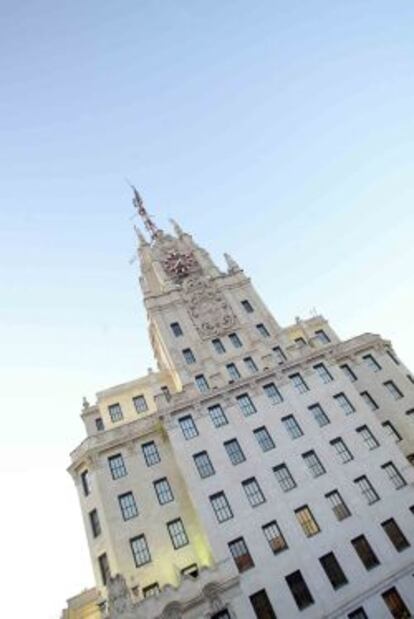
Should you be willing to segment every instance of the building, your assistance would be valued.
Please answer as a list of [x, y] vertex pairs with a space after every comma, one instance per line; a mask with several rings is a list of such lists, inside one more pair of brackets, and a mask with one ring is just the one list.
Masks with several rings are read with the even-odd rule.
[[98, 393], [95, 405], [84, 401], [82, 416], [88, 437], [72, 452], [70, 471], [78, 490], [99, 596], [95, 608], [111, 619], [236, 619], [347, 618], [352, 619], [405, 618], [414, 613], [414, 466], [414, 379], [392, 348], [390, 342], [370, 332], [342, 342], [322, 315], [281, 328], [236, 261], [226, 254], [227, 271], [222, 272], [192, 237], [173, 222], [174, 236], [159, 230], [147, 214], [137, 191], [133, 201], [149, 233], [149, 241], [139, 232], [140, 279], [158, 371]]

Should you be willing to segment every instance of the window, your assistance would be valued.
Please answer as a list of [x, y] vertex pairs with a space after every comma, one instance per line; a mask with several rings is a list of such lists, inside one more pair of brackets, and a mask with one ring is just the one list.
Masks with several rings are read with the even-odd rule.
[[103, 431], [104, 429], [104, 425], [103, 421], [101, 417], [97, 417], [99, 418], [95, 418], [95, 424], [97, 431]]
[[389, 357], [390, 357], [394, 364], [399, 365], [400, 365], [400, 363], [398, 359], [394, 353], [391, 350], [387, 349], [385, 351]]
[[175, 337], [178, 337], [183, 335], [183, 332], [179, 322], [174, 322], [170, 324], [170, 327], [172, 332]]
[[103, 553], [98, 557], [98, 561], [100, 572], [102, 583], [105, 586], [110, 576], [110, 569], [108, 559], [106, 553]]
[[184, 526], [180, 517], [174, 520], [167, 523], [167, 527], [171, 540], [174, 549], [178, 549], [188, 544], [189, 542]]
[[351, 382], [355, 382], [357, 379], [357, 377], [353, 371], [348, 364], [344, 364], [340, 366], [340, 368]]
[[390, 612], [395, 619], [408, 619], [413, 616], [411, 614], [400, 595], [394, 586], [383, 593], [382, 597]]
[[338, 521], [345, 519], [351, 515], [351, 514], [340, 493], [336, 490], [334, 490], [325, 495], [331, 507], [334, 514]]
[[212, 343], [215, 350], [218, 354], [224, 354], [226, 351], [221, 339], [217, 338], [212, 340]]
[[323, 363], [321, 363], [314, 366], [314, 369], [318, 374], [322, 382], [322, 383], [326, 384], [333, 381], [334, 380], [332, 376]]
[[319, 558], [319, 560], [334, 590], [336, 590], [348, 583], [348, 581], [334, 553], [331, 552]]
[[154, 487], [157, 497], [159, 504], [162, 505], [173, 501], [174, 497], [169, 483], [167, 478], [165, 477], [160, 479], [153, 482]]
[[330, 421], [328, 417], [323, 409], [319, 403], [313, 405], [308, 407], [309, 410], [312, 414], [319, 427], [322, 427], [330, 423]]
[[403, 393], [400, 390], [391, 379], [390, 381], [388, 381], [384, 382], [384, 385], [388, 390], [395, 400], [401, 399], [403, 397]]
[[195, 357], [191, 349], [189, 348], [182, 350], [182, 352], [183, 356], [186, 363], [190, 365], [195, 363], [196, 361]]
[[228, 610], [225, 609], [218, 612], [211, 616], [211, 619], [231, 619], [231, 617]]
[[160, 462], [160, 458], [158, 450], [156, 445], [154, 441], [151, 441], [141, 445], [145, 461], [147, 466], [151, 466], [156, 464]]
[[290, 472], [288, 468], [284, 463], [273, 468], [276, 478], [282, 490], [286, 492], [296, 487], [296, 483]]
[[124, 462], [123, 458], [121, 454], [117, 454], [108, 458], [109, 467], [111, 472], [112, 477], [114, 480], [118, 479], [127, 475], [127, 471]]
[[258, 370], [258, 368], [252, 357], [248, 357], [243, 360], [247, 369], [250, 373], [256, 373]]
[[168, 386], [165, 385], [160, 387], [161, 393], [164, 395], [166, 400], [169, 401], [170, 401], [171, 397], [171, 394]]
[[296, 343], [299, 348], [303, 348], [307, 343], [303, 337], [297, 337], [299, 338], [295, 338], [294, 342]]
[[277, 346], [272, 349], [275, 355], [276, 361], [280, 364], [285, 362], [286, 360], [286, 356], [281, 347]]
[[229, 339], [232, 344], [235, 348], [239, 348], [242, 347], [242, 343], [239, 337], [236, 333], [233, 333], [229, 334]]
[[392, 462], [388, 462], [381, 467], [387, 474], [389, 479], [392, 483], [394, 485], [395, 489], [399, 489], [406, 486], [406, 482], [396, 467]]
[[334, 398], [339, 406], [343, 411], [346, 416], [355, 412], [355, 409], [347, 397], [344, 393], [342, 393], [335, 395]]
[[256, 479], [253, 477], [242, 482], [242, 484], [250, 505], [253, 507], [255, 507], [265, 502], [265, 498], [259, 485]]
[[234, 540], [228, 544], [229, 549], [237, 567], [239, 572], [241, 573], [255, 566], [243, 537], [241, 537]]
[[195, 376], [195, 379], [196, 385], [200, 392], [203, 393], [209, 391], [209, 385], [204, 375], [200, 373], [200, 375]]
[[361, 535], [351, 541], [351, 543], [359, 557], [361, 561], [367, 570], [374, 568], [379, 565], [379, 561], [376, 555], [370, 545], [368, 541], [364, 535]]
[[323, 329], [320, 329], [315, 331], [315, 335], [322, 344], [325, 344], [330, 343], [331, 340], [330, 339], [327, 335]]
[[257, 619], [277, 619], [276, 615], [271, 604], [265, 589], [263, 589], [249, 596], [254, 611]]
[[359, 488], [362, 494], [366, 501], [369, 505], [374, 503], [379, 500], [379, 496], [366, 476], [364, 475], [354, 480], [354, 482]]
[[283, 399], [280, 392], [277, 388], [274, 383], [270, 383], [263, 386], [263, 389], [266, 395], [270, 400], [272, 404], [276, 404], [280, 403], [284, 400]]
[[378, 409], [378, 405], [377, 404], [370, 394], [366, 391], [360, 393], [360, 395], [371, 410], [374, 411]]
[[367, 354], [362, 357], [365, 363], [373, 372], [377, 372], [381, 370], [382, 369], [378, 362], [376, 360], [371, 354]]
[[220, 404], [218, 404], [208, 408], [209, 415], [211, 420], [216, 428], [220, 427], [229, 423], [224, 412]]
[[90, 523], [93, 536], [95, 538], [99, 536], [101, 532], [101, 528], [97, 510], [93, 509], [89, 514]]
[[300, 373], [295, 373], [289, 377], [293, 385], [297, 392], [301, 394], [306, 392], [310, 390], [309, 389], [307, 385], [303, 379]]
[[381, 525], [385, 532], [397, 551], [400, 552], [411, 546], [410, 545], [409, 542], [394, 519], [391, 518], [381, 523]]
[[145, 536], [146, 535], [140, 535], [131, 539], [130, 542], [132, 552], [136, 567], [139, 567], [148, 563], [151, 562], [151, 557], [150, 553]]
[[407, 410], [405, 414], [410, 417], [411, 417], [411, 420], [414, 420], [414, 408], [410, 408], [412, 409]]
[[372, 450], [378, 447], [379, 445], [378, 441], [377, 440], [369, 429], [366, 425], [365, 425], [356, 429], [356, 431], [360, 436], [368, 449]]
[[189, 440], [197, 436], [198, 436], [198, 431], [196, 426], [191, 415], [184, 416], [179, 419], [179, 423], [183, 434], [186, 440]]
[[290, 437], [294, 439], [301, 437], [304, 433], [293, 415], [288, 415], [290, 416], [283, 417], [281, 420]]
[[364, 607], [360, 607], [356, 609], [349, 614], [348, 615], [348, 619], [368, 619], [368, 617], [365, 612], [363, 608]]
[[236, 380], [240, 378], [241, 377], [236, 365], [233, 363], [231, 363], [226, 365], [227, 370], [231, 380]]
[[146, 396], [140, 395], [137, 396], [132, 399], [137, 413], [141, 413], [147, 411], [148, 409], [147, 403], [145, 397]]
[[90, 493], [90, 483], [89, 474], [88, 470], [86, 470], [81, 473], [80, 477], [84, 496], [88, 496]]
[[382, 423], [382, 425], [387, 432], [389, 437], [395, 442], [399, 442], [403, 439], [399, 433], [394, 426], [390, 421], [386, 421]]
[[311, 537], [319, 533], [320, 529], [311, 511], [307, 505], [295, 510], [295, 513], [298, 521], [301, 526], [303, 531], [307, 537]]
[[237, 439], [232, 439], [225, 442], [224, 446], [231, 462], [234, 465], [236, 465], [244, 461], [245, 461], [245, 457]]
[[143, 599], [153, 596], [160, 594], [160, 590], [158, 582], [156, 582], [142, 588]]
[[262, 427], [255, 429], [253, 432], [258, 443], [263, 451], [265, 452], [275, 448], [275, 444], [266, 427], [262, 425]]
[[414, 378], [411, 374], [407, 374], [407, 378], [413, 385], [414, 383]]
[[256, 408], [253, 403], [253, 402], [248, 394], [242, 394], [236, 398], [239, 406], [244, 416], [248, 416], [257, 412]]
[[198, 567], [196, 563], [194, 563], [189, 565], [182, 569], [181, 570], [181, 574], [191, 576], [192, 578], [196, 578], [198, 576], [199, 572]]
[[219, 524], [233, 518], [233, 514], [230, 505], [224, 492], [219, 492], [209, 497], [211, 504]]
[[205, 450], [201, 452], [193, 455], [193, 458], [199, 474], [202, 479], [203, 479], [215, 474], [215, 471], [208, 454]]
[[118, 402], [109, 406], [108, 407], [108, 411], [112, 422], [116, 422], [121, 420], [123, 419], [123, 415], [122, 410]]
[[285, 577], [285, 579], [294, 598], [299, 610], [303, 610], [314, 603], [314, 600], [300, 571], [298, 570]]
[[248, 300], [243, 300], [241, 303], [246, 313], [253, 313], [254, 311], [254, 310], [251, 304]]
[[301, 455], [313, 477], [316, 478], [326, 473], [326, 471], [318, 457], [314, 451], [309, 451]]
[[353, 456], [352, 454], [343, 440], [343, 439], [338, 437], [329, 442], [334, 448], [342, 463], [346, 463], [352, 460]]
[[284, 537], [276, 521], [275, 520], [263, 526], [262, 527], [263, 533], [273, 553], [276, 554], [284, 550], [288, 547]]
[[133, 518], [138, 515], [138, 511], [134, 497], [133, 492], [128, 492], [118, 496], [118, 500], [122, 516], [125, 521]]
[[265, 325], [261, 323], [262, 324], [257, 324], [256, 327], [258, 331], [262, 337], [270, 337], [270, 334], [268, 330]]

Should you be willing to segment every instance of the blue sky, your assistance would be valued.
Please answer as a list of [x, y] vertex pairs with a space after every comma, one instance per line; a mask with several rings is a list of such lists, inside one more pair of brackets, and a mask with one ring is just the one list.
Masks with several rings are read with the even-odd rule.
[[[135, 248], [129, 190], [124, 180], [128, 176], [141, 190], [148, 209], [164, 227], [172, 215], [220, 262], [222, 251], [228, 251], [243, 265], [282, 325], [317, 307], [344, 338], [369, 330], [391, 338], [402, 358], [414, 368], [413, 286], [414, 162], [414, 4], [408, 1], [279, 1], [183, 0], [63, 2], [3, 0], [1, 4], [0, 75], [2, 94], [0, 101], [0, 208], [1, 364], [1, 405], [3, 429], [0, 441], [0, 471], [11, 512], [0, 516], [8, 575], [21, 573], [20, 561], [30, 552], [40, 564], [24, 587], [33, 617], [53, 619], [67, 597], [93, 582], [75, 492], [65, 471], [69, 451], [84, 437], [78, 415], [82, 394], [92, 399], [95, 391], [142, 374], [153, 362], [137, 280], [137, 265], [128, 264]], [[20, 553], [13, 553], [13, 534], [20, 528], [31, 534]], [[45, 599], [43, 570], [52, 580], [50, 599]], [[30, 528], [27, 504], [30, 497], [34, 525]]]

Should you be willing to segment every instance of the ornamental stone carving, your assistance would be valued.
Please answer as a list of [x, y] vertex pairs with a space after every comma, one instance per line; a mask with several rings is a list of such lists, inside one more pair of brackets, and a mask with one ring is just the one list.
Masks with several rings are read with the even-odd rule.
[[124, 618], [126, 619], [133, 609], [133, 605], [131, 599], [129, 590], [124, 577], [118, 574], [116, 576], [109, 578], [107, 586], [108, 590], [108, 616], [112, 619]]

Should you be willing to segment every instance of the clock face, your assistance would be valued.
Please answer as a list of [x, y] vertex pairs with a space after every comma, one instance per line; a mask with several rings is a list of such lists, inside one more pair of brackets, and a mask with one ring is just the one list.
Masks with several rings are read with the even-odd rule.
[[175, 277], [179, 278], [184, 277], [189, 274], [191, 270], [193, 270], [196, 265], [196, 262], [192, 252], [188, 252], [182, 253], [174, 250], [170, 250], [167, 255], [163, 262], [163, 266], [167, 272]]

